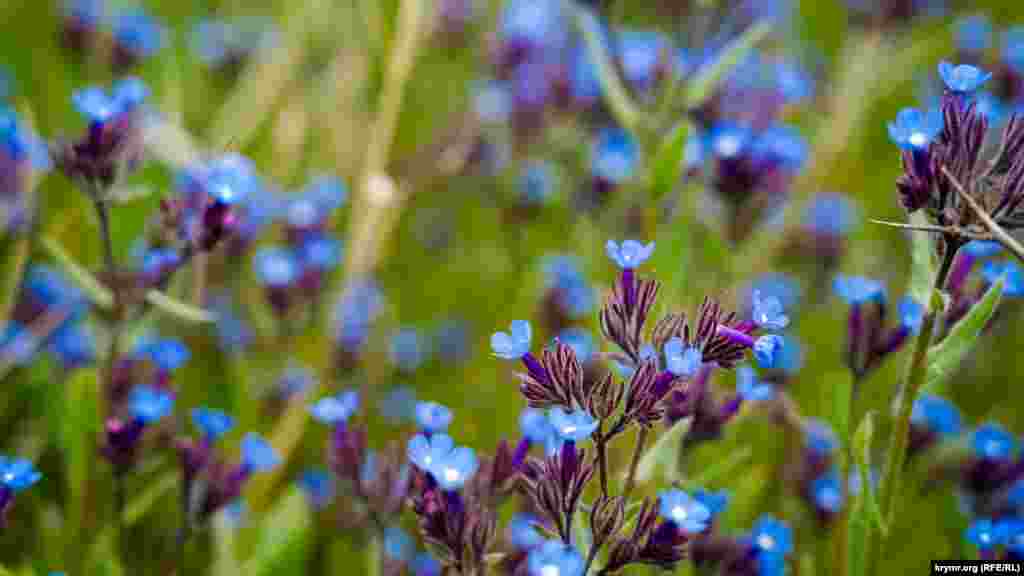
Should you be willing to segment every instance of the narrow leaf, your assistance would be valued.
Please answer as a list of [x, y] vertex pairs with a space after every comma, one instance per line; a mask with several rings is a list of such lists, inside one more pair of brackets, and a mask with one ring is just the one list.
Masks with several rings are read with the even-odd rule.
[[960, 321], [955, 324], [947, 337], [937, 344], [931, 347], [928, 354], [929, 362], [924, 390], [931, 393], [941, 393], [940, 387], [947, 378], [951, 377], [974, 347], [982, 331], [992, 317], [996, 310], [1005, 286], [1005, 278], [1001, 278], [990, 287], [980, 301], [975, 304]]
[[697, 71], [687, 87], [686, 98], [686, 103], [689, 108], [695, 108], [701, 106], [714, 92], [731, 71], [735, 69], [760, 41], [765, 38], [771, 29], [771, 25], [764, 20], [753, 25], [742, 34], [723, 48], [717, 58], [702, 65]]
[[618, 75], [613, 62], [602, 40], [602, 32], [600, 23], [595, 15], [588, 11], [577, 7], [571, 3], [566, 4], [576, 11], [577, 23], [582, 33], [588, 56], [595, 67], [604, 97], [615, 118], [622, 127], [631, 132], [635, 133], [639, 118], [639, 114], [635, 105], [631, 100], [628, 92]]
[[729, 477], [747, 464], [753, 455], [753, 450], [751, 446], [743, 446], [729, 452], [724, 458], [713, 463], [707, 467], [698, 475], [685, 481], [682, 488], [689, 491], [714, 485]]
[[301, 491], [293, 487], [285, 494], [263, 519], [260, 530], [260, 539], [255, 555], [244, 564], [241, 573], [257, 575], [270, 573], [300, 547], [304, 544], [312, 523], [310, 508]]
[[41, 243], [42, 247], [70, 277], [74, 283], [87, 293], [90, 299], [101, 308], [108, 310], [113, 306], [113, 294], [94, 276], [87, 270], [76, 262], [54, 238], [44, 237]]
[[888, 527], [882, 516], [875, 489], [871, 483], [871, 447], [873, 440], [875, 411], [869, 411], [864, 417], [854, 433], [853, 442], [853, 456], [856, 464], [860, 482], [861, 490], [857, 497], [875, 525], [885, 535], [888, 531]]
[[642, 456], [637, 467], [636, 482], [642, 484], [658, 478], [670, 481], [674, 479], [677, 460], [682, 440], [686, 435], [693, 419], [687, 418], [678, 422], [671, 428], [660, 436], [657, 440]]
[[127, 503], [122, 517], [126, 525], [130, 526], [135, 524], [146, 515], [161, 498], [173, 490], [178, 484], [178, 473], [170, 472], [163, 475], [154, 482], [150, 483], [142, 492]]
[[242, 568], [239, 563], [235, 551], [235, 530], [226, 514], [219, 514], [214, 517], [212, 525], [213, 531], [213, 558], [212, 575], [217, 576], [235, 576], [242, 573]]
[[214, 314], [202, 309], [180, 301], [169, 296], [157, 290], [149, 290], [146, 295], [146, 301], [160, 311], [173, 318], [192, 324], [209, 323], [214, 322], [216, 318]]
[[676, 125], [662, 144], [654, 160], [652, 172], [651, 194], [656, 199], [661, 197], [670, 192], [679, 180], [685, 161], [686, 144], [691, 131], [690, 122], [683, 121]]
[[[928, 233], [912, 233], [910, 236], [912, 244], [912, 267], [909, 288], [910, 295], [922, 306], [927, 304], [931, 293], [933, 280], [936, 274], [935, 265], [933, 261], [933, 244], [932, 235]], [[910, 224], [917, 226], [929, 224], [921, 212], [917, 212], [911, 215]]]

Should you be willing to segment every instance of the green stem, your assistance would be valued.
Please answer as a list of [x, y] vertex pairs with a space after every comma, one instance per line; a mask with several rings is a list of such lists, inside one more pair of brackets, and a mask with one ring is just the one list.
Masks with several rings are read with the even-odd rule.
[[[921, 326], [910, 361], [906, 382], [899, 398], [899, 406], [880, 490], [881, 509], [883, 517], [890, 526], [894, 518], [902, 481], [902, 476], [909, 440], [910, 421], [914, 402], [925, 380], [927, 369], [928, 350], [934, 335], [937, 318], [942, 310], [943, 304], [941, 293], [951, 268], [959, 245], [947, 238], [944, 255], [934, 283], [928, 310]], [[883, 535], [878, 538], [877, 545], [871, 547], [868, 566], [870, 570], [876, 566], [875, 562], [882, 557], [887, 538]]]
[[596, 441], [596, 446], [600, 483], [603, 496], [608, 497], [607, 464], [606, 446], [607, 440], [603, 434], [603, 422], [599, 426], [596, 437], [600, 440]]
[[628, 498], [634, 486], [637, 471], [640, 459], [641, 458], [648, 433], [647, 427], [641, 427], [638, 433], [637, 440], [632, 457], [623, 493], [623, 498]]

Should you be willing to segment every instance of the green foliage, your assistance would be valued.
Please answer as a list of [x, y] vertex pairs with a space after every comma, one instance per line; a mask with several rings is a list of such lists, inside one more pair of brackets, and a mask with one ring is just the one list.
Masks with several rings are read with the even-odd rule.
[[995, 314], [1004, 290], [1006, 279], [1001, 277], [986, 292], [979, 302], [973, 306], [967, 314], [953, 326], [948, 336], [930, 348], [928, 355], [929, 361], [924, 390], [936, 393], [941, 391], [940, 387], [961, 367], [965, 359], [974, 348], [984, 328]]

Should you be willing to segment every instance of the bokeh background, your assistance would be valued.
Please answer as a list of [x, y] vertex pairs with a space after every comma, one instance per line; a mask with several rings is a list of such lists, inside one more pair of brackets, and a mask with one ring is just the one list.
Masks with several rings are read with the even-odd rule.
[[[830, 292], [830, 275], [838, 271], [882, 279], [894, 297], [903, 294], [912, 263], [909, 236], [866, 219], [903, 220], [893, 181], [901, 170], [898, 150], [888, 140], [886, 125], [904, 106], [919, 105], [938, 94], [937, 63], [957, 56], [956, 20], [963, 15], [985, 14], [995, 31], [988, 61], [996, 60], [1002, 31], [1024, 21], [1016, 1], [920, 2], [910, 20], [884, 14], [886, 2], [797, 1], [731, 2], [612, 1], [599, 3], [615, 28], [653, 30], [694, 53], [762, 18], [773, 28], [759, 49], [791, 59], [805, 71], [808, 93], [780, 113], [807, 141], [806, 159], [789, 187], [783, 211], [736, 242], [709, 208], [704, 178], [683, 178], [657, 200], [639, 178], [616, 187], [596, 210], [580, 205], [592, 184], [591, 148], [610, 115], [599, 109], [549, 112], [536, 127], [518, 119], [481, 119], [481, 91], [494, 76], [500, 0], [474, 0], [470, 19], [458, 20], [459, 1], [426, 0], [391, 138], [378, 124], [394, 104], [385, 98], [402, 23], [397, 0], [144, 2], [143, 8], [162, 26], [160, 46], [129, 69], [152, 88], [148, 104], [161, 119], [146, 139], [150, 160], [124, 183], [126, 199], [113, 209], [113, 234], [117, 259], [127, 260], [163, 197], [175, 194], [175, 176], [189, 158], [233, 149], [253, 159], [268, 187], [289, 195], [325, 173], [343, 181], [348, 197], [329, 222], [344, 251], [308, 317], [283, 323], [267, 305], [252, 253], [282, 241], [281, 223], [273, 223], [239, 256], [216, 252], [206, 262], [204, 279], [182, 272], [167, 292], [203, 307], [227, 300], [251, 337], [242, 345], [224, 341], [237, 326], [181, 323], [156, 313], [130, 331], [181, 338], [192, 357], [175, 375], [180, 412], [204, 403], [237, 415], [240, 430], [260, 430], [283, 451], [286, 464], [247, 486], [241, 517], [221, 520], [196, 545], [212, 574], [303, 574], [312, 517], [294, 487], [303, 469], [323, 464], [324, 429], [308, 419], [304, 406], [328, 390], [360, 388], [373, 445], [409, 434], [407, 397], [437, 400], [455, 411], [452, 433], [461, 442], [488, 452], [500, 438], [516, 439], [522, 401], [509, 366], [490, 355], [489, 335], [517, 318], [533, 319], [542, 343], [555, 335], [544, 329], [545, 255], [572, 254], [597, 300], [615, 276], [603, 248], [608, 237], [657, 241], [649, 270], [665, 283], [660, 308], [691, 310], [708, 294], [742, 307], [748, 285], [767, 272], [789, 273], [801, 286], [791, 337], [801, 344], [803, 363], [787, 385], [804, 415], [828, 420], [832, 411], [831, 383], [846, 376], [841, 360], [847, 307]], [[0, 400], [1, 451], [34, 459], [44, 476], [38, 486], [20, 496], [0, 537], [0, 562], [14, 574], [156, 574], [174, 553], [177, 498], [173, 455], [155, 455], [128, 484], [132, 556], [121, 566], [110, 551], [109, 470], [82, 439], [96, 433], [93, 366], [66, 372], [42, 352], [30, 361], [5, 367]], [[86, 124], [71, 105], [71, 92], [90, 84], [106, 86], [117, 76], [102, 53], [70, 50], [61, 33], [66, 7], [49, 0], [6, 0], [0, 8], [0, 69], [6, 77], [6, 100], [46, 139], [77, 136]], [[685, 472], [692, 477], [721, 462], [733, 462], [712, 483], [735, 494], [723, 525], [744, 528], [763, 512], [774, 512], [797, 525], [798, 554], [792, 570], [808, 574], [829, 572], [827, 536], [775, 472], [784, 440], [766, 419], [755, 415], [729, 427], [723, 439], [702, 445]], [[56, 238], [77, 261], [95, 270], [102, 260], [93, 206], [56, 170], [36, 182], [36, 223], [30, 233], [4, 236], [2, 270], [10, 293], [28, 262], [53, 262], [39, 239]], [[964, 365], [947, 389], [969, 424], [992, 419], [1019, 433], [1019, 303], [1010, 297], [980, 348]], [[920, 573], [929, 559], [973, 555], [962, 535], [967, 523], [949, 486], [925, 490], [922, 475], [914, 475], [916, 495], [893, 527], [905, 544], [899, 555], [886, 559], [885, 573]], [[346, 281], [372, 274], [384, 298], [355, 369], [341, 376], [331, 367], [336, 345], [333, 310]], [[855, 208], [839, 260], [832, 269], [788, 241], [799, 235], [808, 203], [820, 192], [841, 192]], [[191, 36], [202, 18], [247, 18], [267, 34], [239, 65], [204, 62]], [[858, 413], [887, 409], [904, 368], [905, 352], [886, 361], [864, 384]], [[365, 556], [361, 536], [340, 529], [330, 554], [336, 573], [359, 573]], [[547, 167], [538, 194], [524, 192], [523, 173], [539, 161]], [[390, 193], [362, 184], [368, 171], [387, 173], [395, 185]], [[597, 305], [571, 322], [598, 337]], [[305, 369], [310, 383], [285, 391], [283, 378]], [[685, 106], [668, 105], [685, 119]]]

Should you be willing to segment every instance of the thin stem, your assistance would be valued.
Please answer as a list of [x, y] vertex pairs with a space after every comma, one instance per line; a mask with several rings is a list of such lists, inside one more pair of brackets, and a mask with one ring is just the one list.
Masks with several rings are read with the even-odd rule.
[[107, 279], [107, 283], [114, 284], [114, 280], [113, 276], [116, 270], [115, 265], [108, 207], [107, 203], [97, 197], [94, 201], [94, 205], [97, 213], [103, 245], [105, 271], [109, 277]]
[[634, 486], [637, 471], [639, 463], [644, 447], [649, 430], [645, 427], [641, 427], [638, 433], [637, 440], [632, 457], [625, 485], [623, 491], [623, 497], [628, 498]]
[[[883, 517], [890, 524], [894, 517], [902, 480], [902, 474], [909, 442], [910, 421], [914, 402], [926, 378], [928, 352], [935, 330], [937, 318], [941, 311], [942, 301], [940, 294], [951, 269], [958, 247], [947, 238], [945, 253], [935, 279], [928, 312], [922, 323], [910, 361], [907, 378], [899, 399], [899, 407], [880, 491], [881, 508]], [[873, 567], [876, 560], [880, 559], [886, 543], [886, 537], [879, 538], [878, 545], [871, 548], [868, 566]]]
[[600, 483], [603, 497], [608, 497], [607, 465], [606, 440], [603, 434], [603, 422], [599, 424], [596, 439], [597, 437], [596, 447], [599, 475]]
[[596, 558], [599, 551], [599, 546], [593, 544], [590, 549], [582, 572], [582, 576], [587, 576], [592, 565], [592, 564]]
[[983, 224], [988, 231], [992, 234], [993, 238], [1010, 251], [1019, 260], [1024, 262], [1024, 247], [1000, 226], [975, 199], [971, 197], [947, 167], [943, 166], [942, 171], [950, 181], [956, 191], [961, 198], [971, 209]]

